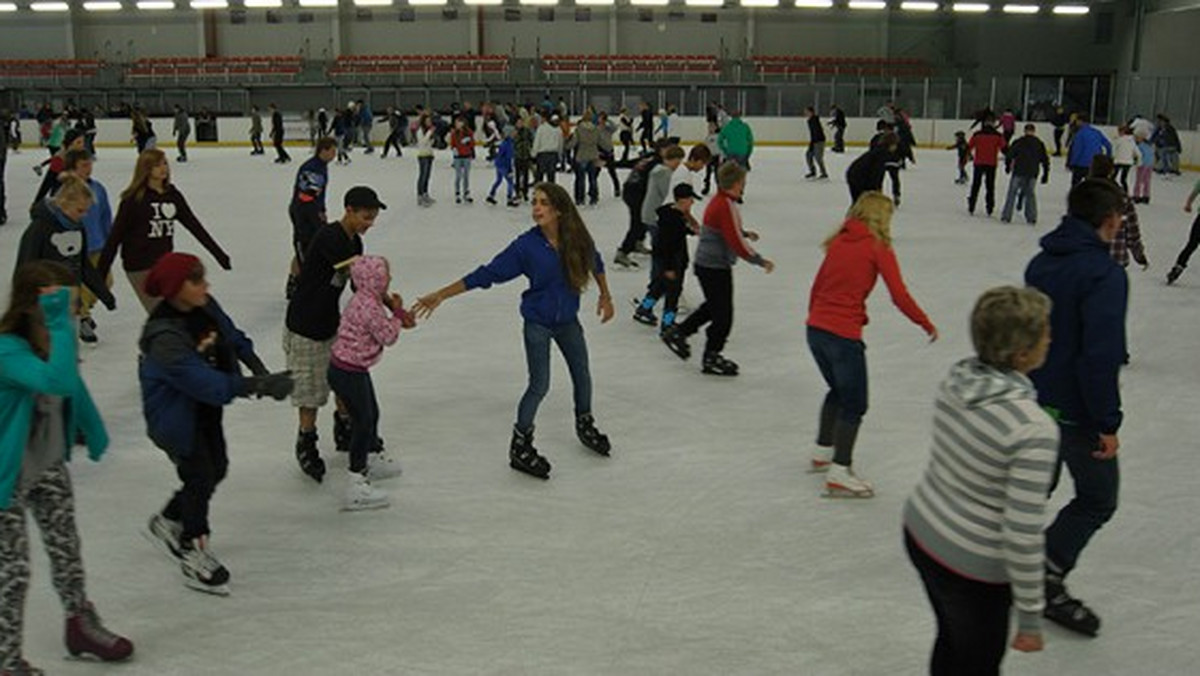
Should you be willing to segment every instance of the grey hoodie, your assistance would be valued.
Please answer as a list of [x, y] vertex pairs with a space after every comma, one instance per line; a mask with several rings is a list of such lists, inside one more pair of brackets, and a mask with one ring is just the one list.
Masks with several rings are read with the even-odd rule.
[[1031, 380], [1016, 371], [996, 369], [972, 357], [955, 364], [941, 385], [934, 407], [931, 462], [904, 507], [904, 526], [921, 548], [953, 572], [971, 579], [1011, 585], [1021, 633], [1040, 633], [1043, 606], [1044, 514], [1047, 492], [1056, 460], [1059, 437], [1058, 427], [1038, 405]]

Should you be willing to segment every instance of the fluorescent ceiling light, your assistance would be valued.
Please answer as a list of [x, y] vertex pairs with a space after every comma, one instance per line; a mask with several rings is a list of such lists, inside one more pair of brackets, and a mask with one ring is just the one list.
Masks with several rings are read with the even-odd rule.
[[761, 8], [777, 7], [779, 4], [779, 0], [740, 0], [740, 5], [744, 7], [758, 8], [763, 7]]
[[849, 0], [848, 5], [849, 9], [861, 10], [879, 10], [886, 9], [887, 3], [883, 0]]
[[795, 7], [800, 8], [830, 8], [834, 5], [832, 0], [795, 0]]
[[282, 7], [282, 0], [244, 0], [244, 6], [247, 8], [277, 8]]
[[337, 7], [338, 3], [338, 0], [299, 0], [299, 7], [309, 8]]
[[990, 5], [983, 3], [954, 3], [952, 7], [953, 11], [961, 13], [984, 13], [990, 11]]
[[940, 8], [938, 2], [934, 2], [919, 0], [906, 0], [901, 3], [901, 9], [907, 11], [930, 12], [936, 11]]
[[1014, 4], [1007, 4], [1003, 6], [1003, 13], [1020, 14], [1035, 14], [1039, 12], [1040, 8], [1038, 5]]
[[575, 4], [583, 6], [611, 6], [615, 5], [615, 0], [576, 0]]
[[122, 9], [121, 2], [114, 0], [90, 0], [83, 3], [83, 8], [87, 11], [116, 11]]
[[1053, 13], [1057, 15], [1085, 15], [1089, 13], [1089, 8], [1084, 5], [1058, 5], [1053, 8]]
[[630, 4], [634, 6], [663, 6], [667, 5], [669, 0], [630, 0]]
[[521, 5], [531, 5], [544, 6], [557, 5], [557, 0], [519, 0]]
[[140, 0], [135, 4], [139, 10], [171, 10], [175, 9], [175, 4], [173, 0]]
[[471, 6], [480, 5], [498, 5], [502, 4], [503, 0], [464, 0], [464, 4]]
[[224, 9], [228, 7], [228, 3], [227, 0], [191, 0], [190, 7], [194, 9]]
[[36, 12], [64, 12], [69, 11], [69, 5], [65, 2], [33, 2], [30, 6], [31, 9]]
[[686, 6], [693, 7], [720, 7], [724, 5], [724, 0], [685, 0]]
[[391, 6], [394, 2], [391, 0], [354, 0], [354, 5], [358, 7], [380, 7]]
[[0, 12], [14, 12], [18, 9], [15, 3], [6, 2], [2, 2], [0, 5]]
[[408, 0], [410, 6], [439, 6], [447, 4], [447, 0]]

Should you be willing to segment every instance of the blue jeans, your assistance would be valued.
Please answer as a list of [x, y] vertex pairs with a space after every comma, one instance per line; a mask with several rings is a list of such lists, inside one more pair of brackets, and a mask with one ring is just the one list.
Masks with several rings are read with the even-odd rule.
[[586, 196], [592, 202], [598, 201], [598, 181], [599, 168], [596, 162], [576, 162], [574, 176], [574, 197], [577, 204], [583, 204], [585, 197], [585, 178], [586, 180]]
[[469, 181], [472, 158], [466, 157], [455, 157], [453, 160], [453, 166], [455, 174], [455, 193], [456, 197], [461, 196], [466, 197], [470, 195], [470, 190]]
[[526, 320], [524, 324], [524, 340], [528, 372], [528, 385], [520, 401], [516, 426], [521, 431], [532, 430], [538, 407], [548, 391], [550, 383], [550, 342], [556, 343], [566, 362], [573, 383], [575, 416], [591, 413], [592, 386], [586, 342], [581, 324], [576, 320], [557, 326], [547, 326]]
[[1023, 195], [1025, 219], [1027, 223], [1032, 224], [1037, 222], [1037, 207], [1035, 187], [1037, 180], [1037, 176], [1027, 177], [1018, 176], [1014, 174], [1010, 180], [1006, 198], [1001, 214], [1001, 220], [1008, 223], [1012, 220], [1015, 203], [1019, 195]]
[[351, 422], [350, 458], [349, 467], [351, 471], [361, 473], [366, 471], [368, 454], [378, 435], [378, 425], [380, 414], [377, 398], [369, 372], [363, 372], [344, 370], [332, 364], [327, 369], [327, 376], [330, 387], [345, 406]]
[[868, 407], [868, 384], [865, 354], [865, 345], [862, 341], [848, 339], [823, 330], [807, 327], [807, 340], [812, 354], [822, 376], [830, 388], [824, 401], [818, 443], [822, 445], [832, 445], [832, 424], [836, 418], [852, 425], [859, 425]]
[[434, 156], [419, 156], [418, 159], [419, 170], [417, 188], [418, 196], [428, 196], [429, 192], [429, 184], [432, 166], [434, 160]]
[[749, 155], [728, 154], [726, 159], [735, 163], [744, 169], [748, 169], [749, 162], [748, 161]]
[[1074, 482], [1076, 496], [1059, 513], [1045, 533], [1045, 543], [1048, 563], [1051, 568], [1065, 575], [1075, 567], [1078, 557], [1091, 538], [1114, 514], [1117, 507], [1119, 484], [1119, 467], [1117, 458], [1103, 460], [1092, 457], [1092, 453], [1099, 447], [1098, 435], [1073, 425], [1060, 424], [1059, 462], [1051, 489], [1051, 493], [1057, 485], [1063, 463], [1067, 467]]
[[489, 192], [489, 197], [494, 197], [497, 190], [502, 182], [506, 184], [507, 194], [507, 199], [512, 200], [514, 196], [514, 185], [511, 173], [503, 168], [495, 167], [496, 177]]

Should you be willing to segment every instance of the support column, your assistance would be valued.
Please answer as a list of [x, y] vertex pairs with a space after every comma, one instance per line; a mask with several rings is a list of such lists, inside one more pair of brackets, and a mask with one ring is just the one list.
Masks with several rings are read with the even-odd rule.
[[756, 23], [755, 12], [752, 8], [746, 10], [747, 17], [745, 27], [745, 40], [746, 52], [742, 58], [751, 58], [754, 54], [756, 47]]
[[470, 19], [469, 40], [469, 52], [475, 55], [481, 55], [481, 50], [483, 46], [483, 40], [484, 20], [482, 7], [476, 7], [473, 17]]
[[331, 62], [336, 61], [337, 58], [343, 54], [343, 45], [342, 26], [340, 10], [334, 10], [332, 14], [332, 24], [330, 30], [330, 52], [329, 59]]
[[616, 4], [606, 9], [609, 15], [608, 30], [608, 55], [611, 56], [618, 54], [618, 10]]

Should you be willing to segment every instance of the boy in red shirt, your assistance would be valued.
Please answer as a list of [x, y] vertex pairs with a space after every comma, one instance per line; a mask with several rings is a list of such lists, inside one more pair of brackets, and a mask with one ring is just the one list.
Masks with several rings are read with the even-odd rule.
[[995, 180], [999, 154], [1007, 150], [1007, 141], [989, 122], [985, 122], [980, 130], [972, 135], [968, 146], [974, 157], [974, 168], [973, 179], [968, 201], [968, 210], [973, 216], [976, 205], [981, 182], [985, 182], [986, 188], [985, 204], [987, 216], [992, 216], [995, 204]]

